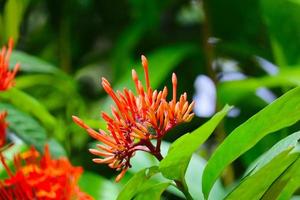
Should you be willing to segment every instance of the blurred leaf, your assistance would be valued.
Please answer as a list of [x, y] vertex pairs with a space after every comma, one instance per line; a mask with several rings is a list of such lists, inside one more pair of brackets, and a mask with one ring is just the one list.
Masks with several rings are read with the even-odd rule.
[[[79, 181], [79, 185], [82, 190], [90, 195], [96, 199], [94, 200], [115, 200], [119, 191], [119, 189], [116, 184], [112, 183], [111, 181], [104, 178], [99, 175], [89, 172], [84, 172], [81, 177]], [[92, 183], [92, 188], [91, 186]]]
[[[221, 41], [216, 45], [217, 49], [217, 53], [228, 56], [228, 54], [237, 57], [255, 55], [263, 55], [263, 57], [269, 56], [269, 50], [267, 47], [269, 41], [265, 32], [261, 15], [260, 0], [247, 0], [241, 1], [233, 0], [229, 1], [217, 0], [202, 1], [206, 16], [208, 19], [210, 30], [211, 31], [210, 36], [212, 36], [220, 39]], [[229, 48], [227, 47], [224, 50], [223, 46], [230, 46]]]
[[49, 145], [50, 153], [51, 151], [51, 156], [55, 158], [64, 157], [68, 156], [67, 155], [66, 151], [65, 150], [61, 144], [54, 139], [52, 138], [48, 140], [45, 142]]
[[[16, 83], [16, 88], [21, 89], [26, 89], [30, 88], [37, 86], [41, 88], [33, 88], [36, 92], [38, 89], [42, 90], [42, 94], [46, 87], [47, 90], [45, 95], [36, 95], [36, 98], [42, 102], [48, 109], [55, 108], [60, 106], [67, 109], [71, 109], [70, 116], [74, 112], [80, 112], [81, 108], [84, 108], [84, 105], [82, 97], [79, 94], [77, 90], [77, 83], [70, 77], [66, 75], [61, 75], [63, 76], [58, 75], [48, 74], [36, 74], [32, 75], [24, 75], [16, 78], [17, 85]], [[77, 107], [74, 109], [72, 108]], [[68, 104], [65, 103], [68, 102]]]
[[288, 63], [285, 56], [284, 51], [281, 46], [278, 42], [274, 37], [271, 37], [271, 44], [275, 60], [276, 64], [280, 67], [283, 68], [288, 65]]
[[[254, 174], [244, 179], [226, 198], [228, 200], [233, 199], [231, 200], [238, 199], [261, 199], [261, 198], [267, 190], [272, 184], [299, 156], [299, 153], [295, 153], [289, 154], [291, 149], [288, 149], [278, 155], [267, 164]], [[276, 199], [273, 195], [268, 199]]]
[[[81, 96], [78, 91], [77, 87], [77, 83], [68, 75], [62, 73], [58, 74], [41, 74], [25, 75], [17, 77], [16, 81], [17, 83], [15, 87], [19, 89], [23, 89], [30, 93], [37, 101], [42, 102], [43, 106], [50, 111], [54, 111], [61, 110], [65, 111], [65, 116], [80, 115], [85, 112], [86, 104]], [[65, 124], [60, 124], [63, 126]]]
[[40, 152], [43, 149], [45, 144], [47, 140], [47, 137], [45, 129], [35, 120], [30, 116], [29, 115], [18, 110], [14, 107], [8, 104], [0, 103], [0, 110], [6, 110], [8, 113], [7, 119], [9, 124], [9, 129], [11, 130], [26, 143], [29, 145], [35, 145]]
[[21, 51], [15, 50], [14, 50], [11, 55], [10, 62], [10, 67], [12, 68], [14, 67], [16, 63], [20, 63], [20, 70], [25, 72], [36, 73], [49, 73], [53, 74], [62, 72], [59, 69], [45, 61], [37, 57], [33, 56]]
[[273, 46], [275, 56], [277, 61], [281, 62], [277, 64], [295, 65], [300, 63], [299, 57], [300, 35], [300, 25], [299, 27], [300, 19], [300, 6], [294, 3], [289, 0], [275, 0], [277, 1], [269, 0], [260, 1], [261, 5], [261, 9], [265, 19], [267, 25], [268, 31], [271, 37], [271, 42]]
[[[47, 137], [45, 129], [38, 124], [35, 120], [26, 114], [14, 109], [14, 108], [7, 104], [0, 104], [0, 109], [3, 110], [1, 109], [8, 111], [9, 115], [8, 116], [9, 128], [28, 145], [32, 145], [35, 146], [41, 153], [44, 149], [44, 145], [48, 144], [50, 149], [51, 154], [54, 158], [65, 157], [67, 156], [66, 152], [62, 146], [62, 145], [52, 138], [52, 139], [48, 140]], [[1, 106], [6, 105], [3, 107]]]
[[92, 128], [95, 129], [107, 130], [107, 125], [105, 121], [101, 119], [99, 120], [90, 119], [82, 118], [82, 120]]
[[[300, 86], [300, 70], [296, 68], [294, 69], [282, 69], [278, 75], [272, 76], [266, 76], [258, 78], [250, 78], [243, 80], [231, 81], [225, 82], [220, 84], [218, 88], [218, 97], [221, 102], [226, 103], [235, 104], [240, 100], [255, 92], [259, 87], [266, 87], [270, 88], [279, 87], [283, 87]], [[234, 95], [231, 94], [234, 92]]]
[[300, 4], [300, 0], [288, 0], [291, 2], [298, 4]]
[[[189, 191], [192, 196], [194, 200], [203, 200], [204, 198], [202, 190], [202, 175], [206, 164], [206, 160], [197, 155], [193, 154], [188, 166], [185, 177], [187, 185], [188, 185]], [[223, 199], [225, 195], [225, 190], [222, 185], [220, 180], [217, 180], [217, 183], [213, 186], [211, 195], [210, 195], [209, 199], [212, 200], [219, 199]]]
[[3, 30], [5, 31], [5, 36], [6, 36], [5, 40], [8, 40], [9, 37], [11, 37], [16, 41], [18, 40], [21, 22], [22, 22], [24, 12], [26, 7], [28, 3], [28, 0], [8, 0], [5, 5], [4, 10], [3, 20], [4, 26]]
[[56, 125], [56, 121], [54, 117], [48, 112], [46, 108], [35, 99], [27, 94], [15, 88], [12, 88], [7, 91], [0, 93], [0, 99], [4, 100], [9, 102], [21, 110], [30, 114], [31, 114], [38, 119], [48, 130], [52, 130], [54, 129]]
[[171, 184], [169, 183], [157, 183], [159, 184], [152, 185], [148, 187], [142, 189], [137, 195], [134, 199], [135, 200], [159, 200], [161, 199], [161, 195], [166, 188]]
[[[123, 77], [124, 72], [131, 68], [135, 61], [132, 58], [132, 54], [137, 50], [139, 43], [143, 42], [143, 37], [147, 37], [148, 33], [156, 29], [160, 26], [160, 12], [162, 7], [162, 3], [156, 0], [150, 1], [129, 0], [128, 3], [130, 7], [133, 20], [120, 35], [113, 50], [113, 54], [112, 61], [116, 76], [114, 76], [118, 79]], [[147, 12], [147, 15], [143, 14]]]
[[154, 167], [144, 169], [135, 174], [127, 183], [119, 194], [117, 198], [117, 200], [120, 200], [131, 199], [137, 194], [139, 190], [145, 186], [146, 183], [147, 185], [147, 180], [152, 176], [158, 172], [158, 167], [154, 166]]
[[248, 120], [233, 131], [223, 142], [216, 150], [209, 160], [203, 174], [203, 190], [205, 197], [208, 197], [210, 190], [214, 183], [225, 167], [241, 155], [252, 147], [266, 135], [291, 125], [297, 122], [300, 118], [300, 87], [296, 87], [298, 88], [293, 89], [286, 93], [269, 105]]
[[16, 83], [17, 81], [16, 87], [22, 89], [31, 87], [39, 85], [43, 85], [50, 86], [55, 88], [59, 91], [63, 93], [72, 94], [74, 94], [76, 89], [75, 81], [72, 80], [71, 77], [66, 78], [65, 76], [56, 76], [52, 74], [31, 74], [29, 75], [25, 75], [18, 77], [17, 76]]
[[281, 200], [290, 199], [295, 191], [300, 187], [300, 169], [299, 171], [300, 163], [300, 159], [298, 158], [279, 178], [275, 181], [269, 189], [264, 195], [262, 199], [262, 200], [275, 199]]
[[226, 105], [223, 110], [219, 112], [215, 115], [207, 122], [191, 133], [186, 134], [182, 136], [173, 143], [169, 149], [168, 154], [160, 163], [159, 168], [163, 175], [168, 178], [172, 180], [184, 180], [185, 173], [193, 153], [198, 149], [200, 145], [207, 140], [207, 139], [213, 132], [216, 127], [229, 111], [232, 107]]
[[[0, 13], [0, 38], [5, 38], [3, 37], [4, 35], [4, 30], [3, 32], [4, 26], [3, 17]], [[7, 41], [2, 41], [3, 43]]]
[[133, 50], [137, 44], [140, 40], [142, 36], [145, 32], [146, 31], [146, 27], [142, 24], [134, 24], [134, 25], [127, 27], [127, 29], [123, 32], [118, 40], [114, 51], [113, 52], [112, 64], [115, 70], [116, 77], [119, 78], [123, 77], [122, 71], [123, 72], [127, 70], [133, 63], [133, 61], [131, 58], [131, 54]]

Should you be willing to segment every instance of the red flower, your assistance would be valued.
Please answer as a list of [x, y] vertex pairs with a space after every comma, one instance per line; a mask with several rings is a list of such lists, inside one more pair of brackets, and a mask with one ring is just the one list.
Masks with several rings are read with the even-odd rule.
[[0, 113], [0, 150], [2, 146], [3, 147], [6, 141], [6, 132], [7, 124], [5, 120], [6, 116], [7, 116], [7, 112], [4, 112]]
[[[8, 50], [4, 45], [2, 48], [0, 55], [0, 91], [4, 91], [8, 89], [12, 86], [14, 85], [14, 78], [19, 68], [19, 64], [16, 64], [14, 69], [13, 71], [9, 71], [9, 61], [13, 46], [13, 40], [9, 38], [8, 46]], [[6, 139], [6, 132], [7, 124], [5, 121], [7, 114], [6, 112], [1, 112], [0, 115], [0, 149], [5, 145]]]
[[[166, 87], [161, 91], [153, 90], [150, 85], [148, 69], [148, 63], [146, 58], [142, 55], [142, 62], [146, 83], [146, 88], [144, 88], [141, 82], [138, 78], [136, 71], [132, 69], [132, 77], [136, 87], [137, 95], [135, 96], [133, 92], [127, 89], [121, 91], [114, 92], [109, 82], [104, 78], [102, 78], [102, 84], [105, 91], [109, 94], [116, 104], [116, 107], [111, 107], [113, 118], [104, 112], [102, 114], [103, 119], [107, 122], [108, 133], [102, 130], [98, 132], [92, 129], [76, 116], [73, 116], [73, 121], [83, 128], [86, 129], [90, 136], [102, 142], [105, 145], [96, 145], [101, 150], [94, 149], [90, 149], [91, 153], [98, 156], [105, 157], [102, 159], [97, 158], [92, 160], [97, 163], [107, 163], [110, 167], [122, 172], [117, 176], [116, 181], [121, 179], [129, 167], [131, 167], [130, 162], [131, 158], [137, 150], [145, 151], [151, 153], [159, 159], [162, 159], [160, 152], [160, 145], [162, 137], [171, 129], [180, 123], [190, 121], [194, 115], [192, 111], [195, 102], [188, 104], [186, 92], [181, 96], [177, 102], [177, 78], [175, 74], [172, 75], [173, 93], [173, 97], [171, 101], [167, 101], [166, 97], [168, 93]], [[157, 139], [156, 147], [151, 143], [151, 139]]]
[[2, 50], [0, 54], [0, 91], [4, 91], [8, 89], [14, 85], [14, 78], [19, 68], [19, 64], [16, 64], [13, 71], [10, 71], [9, 68], [9, 61], [13, 46], [13, 40], [11, 39], [9, 39], [8, 48], [7, 50], [5, 46], [1, 48], [3, 49]]
[[0, 181], [0, 199], [11, 200], [30, 200], [34, 199], [39, 200], [90, 200], [93, 198], [80, 191], [79, 187], [77, 185], [78, 180], [82, 172], [82, 168], [72, 166], [70, 162], [65, 158], [61, 158], [56, 160], [51, 158], [48, 146], [46, 146], [44, 155], [40, 156], [39, 152], [32, 148], [26, 152], [15, 156], [14, 161], [14, 170], [9, 169], [2, 154], [1, 157], [1, 161], [9, 177], [4, 180]]

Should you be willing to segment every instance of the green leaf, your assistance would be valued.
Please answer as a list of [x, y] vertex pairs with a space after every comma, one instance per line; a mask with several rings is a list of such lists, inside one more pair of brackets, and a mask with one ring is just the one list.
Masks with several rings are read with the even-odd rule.
[[22, 91], [15, 88], [12, 88], [7, 91], [0, 93], [0, 97], [1, 101], [5, 100], [5, 101], [9, 102], [21, 110], [30, 114], [37, 118], [48, 130], [52, 130], [55, 128], [56, 124], [56, 119], [48, 112], [46, 108], [35, 99]]
[[262, 199], [262, 200], [275, 199], [281, 200], [290, 199], [295, 191], [300, 187], [300, 169], [299, 171], [300, 164], [300, 160], [299, 158], [275, 181], [269, 189], [264, 195]]
[[48, 73], [52, 74], [57, 73], [62, 73], [59, 69], [45, 61], [37, 57], [33, 56], [21, 51], [15, 50], [14, 50], [11, 55], [10, 60], [10, 67], [12, 68], [16, 65], [14, 64], [20, 63], [20, 70], [24, 72], [37, 73]]
[[127, 27], [125, 31], [123, 31], [120, 35], [113, 51], [112, 50], [113, 54], [112, 65], [118, 78], [122, 77], [122, 73], [128, 69], [133, 62], [131, 56], [132, 53], [135, 48], [146, 30], [146, 26], [140, 23], [139, 24], [135, 24]]
[[[202, 200], [203, 196], [201, 188], [202, 182], [201, 183], [202, 177], [202, 173], [206, 164], [206, 160], [195, 154], [194, 153], [189, 163], [188, 168], [186, 172], [185, 178], [189, 188], [189, 191], [195, 200]], [[148, 153], [144, 152], [137, 152], [135, 156], [131, 160], [132, 168], [129, 169], [130, 172], [135, 173], [144, 168], [160, 164], [153, 156]], [[225, 191], [219, 180], [212, 190], [213, 194], [211, 199], [219, 199], [225, 196]], [[171, 144], [165, 141], [162, 141], [161, 148], [161, 152], [164, 157], [166, 156]], [[181, 191], [174, 187], [167, 187], [167, 191], [177, 196], [184, 198], [184, 197]], [[160, 182], [165, 182], [168, 180], [161, 173], [156, 175], [156, 176], [152, 178]]]
[[[296, 171], [294, 172], [292, 177], [289, 180], [286, 186], [285, 186], [280, 194], [277, 199], [279, 200], [294, 199], [293, 196], [293, 195], [296, 191], [296, 190], [300, 188], [299, 182], [300, 184], [300, 178], [299, 169], [300, 165], [298, 161], [297, 163], [293, 164], [293, 169], [298, 171]], [[298, 198], [299, 200], [299, 195]], [[299, 162], [299, 159], [298, 160]]]
[[271, 133], [293, 124], [297, 122], [300, 118], [300, 88], [298, 87], [293, 89], [286, 93], [252, 117], [233, 131], [216, 150], [208, 162], [203, 175], [203, 191], [206, 198], [208, 197], [211, 188], [218, 177], [228, 164], [229, 164], [241, 155], [252, 147], [265, 136]]
[[293, 3], [298, 4], [300, 5], [300, 0], [288, 0]]
[[55, 140], [53, 138], [48, 140], [47, 137], [46, 130], [34, 119], [26, 113], [23, 112], [17, 109], [13, 106], [9, 104], [1, 103], [0, 104], [0, 112], [4, 110], [8, 112], [8, 116], [7, 119], [9, 124], [8, 128], [28, 145], [30, 146], [31, 145], [35, 146], [38, 150], [42, 152], [44, 148], [45, 144], [49, 144], [50, 151], [52, 156], [56, 158], [64, 156], [64, 157], [67, 155], [62, 145]]
[[[291, 149], [288, 149], [277, 156], [270, 162], [254, 174], [248, 177], [241, 182], [225, 199], [227, 200], [246, 199], [252, 200], [257, 199], [261, 199], [261, 198], [267, 190], [278, 177], [299, 157], [299, 153], [290, 153]], [[269, 199], [274, 199], [273, 197]]]
[[[276, 63], [282, 65], [280, 64], [292, 65], [299, 64], [299, 54], [298, 50], [300, 43], [300, 27], [298, 26], [300, 22], [300, 6], [288, 0], [275, 0], [277, 1], [269, 0], [260, 0], [261, 7], [261, 11], [263, 15], [267, 29], [271, 39], [271, 44], [273, 45], [274, 51], [275, 60], [280, 62]], [[277, 53], [280, 48], [280, 54]]]
[[181, 180], [183, 179], [190, 160], [194, 152], [198, 149], [201, 144], [207, 140], [207, 139], [213, 132], [216, 127], [232, 107], [226, 105], [223, 110], [219, 112], [215, 115], [207, 122], [203, 125], [191, 133], [190, 134], [186, 134], [182, 136], [173, 143], [170, 148], [166, 157], [160, 162], [159, 169], [163, 175], [167, 178], [174, 180]]
[[134, 199], [135, 200], [158, 200], [162, 199], [160, 198], [163, 192], [170, 184], [171, 183], [157, 183], [159, 184], [152, 185], [148, 187], [142, 189], [137, 195]]
[[16, 87], [22, 89], [40, 85], [50, 86], [55, 88], [59, 91], [63, 93], [67, 93], [66, 95], [70, 94], [75, 92], [76, 88], [75, 81], [73, 81], [71, 77], [62, 76], [50, 74], [33, 74], [28, 75], [24, 75], [16, 78]]
[[299, 131], [288, 136], [278, 142], [270, 149], [249, 166], [246, 173], [244, 174], [249, 174], [249, 173], [253, 174], [254, 173], [258, 170], [260, 169], [268, 163], [275, 157], [279, 154], [284, 151], [288, 148], [296, 147], [298, 145], [298, 141], [300, 138], [300, 131]]
[[33, 93], [34, 97], [40, 102], [42, 102], [44, 107], [50, 111], [55, 110], [63, 109], [67, 111], [65, 116], [70, 116], [74, 114], [84, 113], [83, 112], [85, 109], [85, 104], [83, 101], [82, 97], [78, 92], [77, 87], [77, 83], [73, 80], [71, 76], [66, 74], [60, 73], [55, 75], [51, 74], [33, 74], [23, 75], [16, 78], [16, 84], [15, 88], [28, 91]]
[[[160, 13], [162, 9], [162, 4], [157, 1], [140, 1], [132, 0], [127, 2], [130, 7], [130, 12], [135, 14], [132, 22], [119, 35], [112, 52], [112, 65], [116, 75], [115, 78], [123, 77], [124, 72], [132, 67], [132, 64], [134, 64], [134, 60], [132, 55], [136, 55], [136, 49], [139, 49], [139, 45], [148, 34], [148, 33], [158, 29], [160, 25]], [[144, 15], [145, 12], [148, 15]]]
[[[83, 191], [87, 193], [93, 197], [97, 200], [115, 200], [119, 191], [119, 187], [115, 184], [101, 176], [90, 172], [84, 172], [80, 178], [79, 183], [79, 185], [82, 190]], [[92, 188], [91, 186], [92, 183]]]
[[27, 0], [8, 0], [6, 4], [5, 3], [3, 18], [4, 24], [4, 28], [6, 39], [5, 37], [6, 41], [9, 37], [12, 37], [16, 42], [18, 39], [19, 35], [19, 31], [23, 16], [25, 9], [25, 8], [27, 5]]
[[11, 130], [27, 144], [36, 146], [37, 149], [41, 151], [43, 149], [47, 139], [47, 137], [45, 129], [35, 120], [30, 116], [29, 115], [18, 110], [14, 107], [8, 104], [0, 103], [0, 109], [1, 111], [6, 110], [8, 113], [7, 120], [9, 124], [9, 129]]
[[66, 151], [65, 150], [61, 144], [57, 141], [54, 139], [52, 138], [46, 141], [46, 142], [49, 146], [50, 152], [52, 157], [57, 158], [62, 157], [66, 157], [67, 155]]
[[143, 188], [147, 182], [148, 179], [156, 173], [158, 172], [158, 167], [154, 166], [154, 167], [144, 169], [135, 174], [127, 183], [119, 194], [117, 198], [117, 200], [120, 200], [131, 199], [137, 194], [139, 189]]
[[[220, 84], [218, 88], [218, 99], [222, 102], [233, 104], [248, 96], [246, 95], [253, 94], [260, 87], [266, 87], [270, 88], [279, 87], [285, 87], [298, 86], [300, 85], [299, 81], [300, 77], [300, 71], [298, 67], [295, 67], [295, 69], [282, 69], [278, 75], [272, 76], [266, 76], [258, 78], [250, 78], [243, 80], [231, 81], [225, 82]], [[234, 90], [234, 95], [231, 94]]]

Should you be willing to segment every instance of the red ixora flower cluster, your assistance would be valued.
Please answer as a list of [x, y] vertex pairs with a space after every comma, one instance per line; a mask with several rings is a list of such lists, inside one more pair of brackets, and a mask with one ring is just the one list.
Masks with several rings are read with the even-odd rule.
[[0, 56], [0, 91], [4, 91], [8, 89], [14, 85], [14, 78], [19, 68], [19, 64], [16, 64], [12, 72], [9, 69], [9, 62], [10, 56], [12, 52], [13, 44], [14, 44], [13, 39], [9, 39], [8, 46], [8, 48], [4, 46], [1, 51]]
[[[14, 79], [16, 74], [19, 69], [19, 64], [16, 64], [14, 70], [12, 71], [9, 70], [9, 61], [13, 46], [14, 46], [14, 42], [12, 38], [10, 38], [8, 42], [8, 48], [5, 46], [3, 46], [0, 55], [0, 93], [1, 91], [5, 91], [7, 90], [14, 85]], [[1, 152], [1, 148], [5, 145], [6, 139], [6, 129], [8, 124], [5, 121], [6, 115], [7, 117], [7, 112], [3, 111], [5, 112], [0, 112], [0, 150]]]
[[11, 170], [8, 166], [2, 154], [0, 155], [1, 161], [9, 177], [7, 179], [0, 181], [0, 200], [30, 200], [34, 199], [39, 200], [90, 200], [93, 198], [80, 191], [79, 187], [77, 185], [78, 180], [82, 172], [82, 168], [72, 166], [70, 162], [66, 158], [52, 159], [49, 150], [48, 146], [46, 146], [44, 155], [40, 156], [39, 152], [32, 147], [31, 149], [23, 153], [16, 155], [14, 159], [14, 170]]
[[[14, 85], [14, 78], [19, 68], [19, 64], [16, 64], [13, 71], [9, 71], [9, 61], [13, 46], [14, 43], [12, 38], [10, 38], [8, 44], [8, 48], [5, 46], [3, 46], [0, 55], [0, 93], [2, 90], [2, 92], [7, 90]], [[4, 112], [0, 112], [0, 151], [1, 153], [1, 148], [5, 145], [6, 139], [6, 129], [8, 124], [6, 123], [5, 119], [7, 115], [7, 112], [3, 111]]]
[[[150, 85], [148, 69], [148, 62], [145, 56], [141, 56], [146, 83], [146, 88], [144, 88], [135, 70], [132, 70], [132, 77], [136, 87], [137, 95], [135, 96], [133, 92], [125, 88], [122, 93], [121, 91], [114, 92], [109, 82], [104, 78], [102, 78], [102, 86], [115, 102], [116, 106], [111, 109], [113, 117], [111, 117], [103, 111], [102, 116], [107, 123], [108, 133], [102, 130], [96, 131], [91, 128], [76, 116], [73, 116], [73, 121], [86, 130], [90, 136], [102, 142], [105, 145], [97, 144], [98, 149], [89, 149], [92, 154], [103, 157], [92, 159], [96, 163], [106, 163], [110, 167], [122, 172], [116, 178], [117, 183], [122, 178], [130, 166], [130, 160], [137, 150], [145, 151], [150, 153], [160, 160], [162, 157], [160, 153], [160, 146], [162, 137], [172, 128], [182, 122], [188, 122], [195, 116], [192, 112], [194, 102], [188, 104], [186, 92], [181, 96], [177, 102], [177, 78], [175, 74], [172, 75], [173, 93], [171, 102], [166, 100], [168, 92], [166, 87], [161, 91], [153, 90]], [[151, 141], [151, 138], [157, 140], [155, 147]]]
[[0, 115], [0, 149], [5, 145], [6, 139], [6, 129], [8, 124], [6, 123], [5, 119], [7, 115], [7, 112], [1, 112]]

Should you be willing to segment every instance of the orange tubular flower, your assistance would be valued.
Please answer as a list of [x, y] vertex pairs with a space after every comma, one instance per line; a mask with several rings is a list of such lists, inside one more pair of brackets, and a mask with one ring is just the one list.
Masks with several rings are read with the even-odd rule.
[[80, 191], [79, 187], [77, 185], [78, 180], [82, 172], [82, 168], [72, 166], [70, 162], [66, 158], [62, 158], [55, 160], [51, 158], [48, 146], [45, 146], [45, 155], [40, 156], [39, 152], [32, 148], [26, 152], [15, 156], [14, 162], [15, 170], [10, 170], [5, 161], [4, 157], [1, 154], [1, 161], [9, 177], [7, 179], [0, 181], [0, 200], [30, 200], [34, 199], [39, 200], [89, 200], [93, 198]]
[[[139, 150], [148, 152], [154, 155], [157, 159], [161, 160], [160, 147], [162, 137], [171, 129], [180, 123], [188, 122], [195, 116], [192, 112], [194, 102], [188, 104], [186, 92], [181, 96], [177, 102], [177, 78], [175, 74], [172, 75], [173, 93], [171, 102], [166, 100], [168, 92], [166, 87], [161, 91], [153, 90], [150, 85], [148, 66], [148, 62], [145, 56], [141, 56], [146, 83], [146, 89], [142, 84], [137, 75], [136, 71], [132, 69], [132, 78], [135, 84], [137, 95], [135, 96], [133, 92], [125, 88], [122, 93], [121, 91], [114, 92], [109, 82], [104, 78], [102, 78], [102, 86], [115, 102], [116, 106], [111, 108], [113, 117], [111, 117], [103, 111], [102, 117], [107, 123], [108, 133], [102, 130], [98, 132], [92, 129], [76, 116], [73, 116], [73, 121], [86, 130], [90, 136], [102, 142], [105, 145], [97, 145], [99, 149], [90, 149], [91, 153], [98, 156], [105, 157], [102, 159], [97, 158], [92, 160], [97, 163], [105, 163], [121, 172], [117, 177], [116, 181], [120, 180], [130, 166], [130, 159], [134, 154], [135, 151]], [[157, 139], [156, 147], [151, 143], [151, 139]]]
[[7, 116], [7, 112], [4, 112], [0, 113], [0, 150], [2, 146], [3, 147], [6, 141], [6, 132], [7, 124], [5, 120], [6, 116]]
[[0, 91], [4, 91], [8, 89], [14, 85], [14, 78], [19, 68], [19, 64], [16, 64], [13, 71], [10, 71], [9, 68], [9, 61], [13, 46], [13, 40], [9, 38], [8, 49], [4, 46], [0, 54]]

